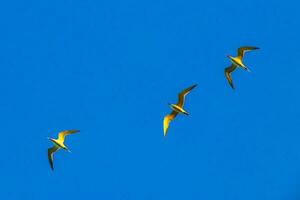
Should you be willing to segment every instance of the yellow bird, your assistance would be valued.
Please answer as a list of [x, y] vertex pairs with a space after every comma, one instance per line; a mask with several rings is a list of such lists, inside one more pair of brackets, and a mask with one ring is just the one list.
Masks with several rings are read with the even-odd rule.
[[258, 47], [244, 46], [239, 48], [238, 49], [238, 53], [237, 57], [233, 57], [229, 55], [227, 56], [230, 60], [232, 64], [229, 67], [225, 68], [225, 75], [228, 82], [230, 86], [234, 89], [234, 86], [231, 77], [231, 72], [232, 72], [238, 67], [240, 67], [244, 69], [249, 72], [251, 71], [243, 64], [242, 60], [245, 52], [254, 50], [259, 49]]
[[171, 121], [176, 117], [178, 113], [182, 113], [183, 114], [188, 115], [190, 114], [183, 109], [183, 108], [185, 97], [191, 90], [197, 86], [197, 84], [195, 84], [185, 89], [178, 94], [178, 100], [177, 104], [171, 104], [169, 103], [170, 108], [171, 106], [172, 112], [164, 117], [163, 124], [164, 132], [164, 136], [166, 136], [167, 130], [169, 126], [170, 121]]
[[80, 131], [78, 130], [64, 130], [66, 131], [59, 132], [58, 137], [57, 139], [49, 138], [48, 139], [53, 143], [53, 147], [48, 149], [48, 158], [50, 166], [52, 170], [54, 169], [53, 162], [53, 155], [57, 150], [61, 149], [61, 148], [66, 150], [70, 152], [70, 151], [64, 144], [64, 140], [66, 135], [72, 134]]

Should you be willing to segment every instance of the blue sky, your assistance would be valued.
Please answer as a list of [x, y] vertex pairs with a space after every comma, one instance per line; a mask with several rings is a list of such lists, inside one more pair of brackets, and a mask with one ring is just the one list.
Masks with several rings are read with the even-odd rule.
[[[65, 0], [39, 1], [35, 0], [25, 1], [14, 0], [0, 2], [0, 91], [1, 149], [0, 194], [2, 199], [8, 200], [23, 199], [34, 200], [59, 198], [64, 199], [160, 200], [173, 199], [237, 200], [300, 199], [300, 127], [299, 41], [300, 29], [299, 2], [293, 0], [264, 2], [259, 0], [244, 1], [232, 0], [225, 1], [167, 0], [138, 1], [132, 0], [93, 1]], [[162, 119], [170, 110], [167, 104], [175, 102], [179, 91], [195, 83], [199, 85], [187, 97], [185, 109], [190, 113], [190, 117], [180, 116], [171, 123], [167, 137], [163, 138]], [[238, 69], [232, 75], [236, 90], [232, 91], [225, 79], [223, 71], [230, 63], [225, 54], [235, 55], [237, 46], [248, 45], [261, 47], [258, 51], [247, 53], [244, 62], [251, 70], [251, 74]], [[55, 155], [54, 172], [50, 171], [46, 150], [52, 145], [45, 137], [56, 137], [57, 132], [66, 129], [81, 129], [80, 133], [67, 137], [66, 144], [73, 153], [61, 151]]]

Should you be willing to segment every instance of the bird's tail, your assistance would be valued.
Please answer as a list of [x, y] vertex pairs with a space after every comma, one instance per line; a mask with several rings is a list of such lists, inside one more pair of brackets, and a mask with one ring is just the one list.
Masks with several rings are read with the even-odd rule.
[[183, 110], [182, 111], [183, 114], [188, 116], [189, 114], [187, 111]]
[[247, 67], [244, 65], [241, 67], [248, 72], [250, 72], [251, 74], [251, 70]]

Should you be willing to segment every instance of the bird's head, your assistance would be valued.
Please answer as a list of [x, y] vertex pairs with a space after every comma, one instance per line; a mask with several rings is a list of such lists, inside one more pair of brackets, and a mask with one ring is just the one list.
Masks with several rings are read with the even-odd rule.
[[172, 108], [173, 108], [173, 104], [169, 103], [167, 104]]
[[55, 142], [55, 139], [48, 137], [46, 138], [52, 142]]

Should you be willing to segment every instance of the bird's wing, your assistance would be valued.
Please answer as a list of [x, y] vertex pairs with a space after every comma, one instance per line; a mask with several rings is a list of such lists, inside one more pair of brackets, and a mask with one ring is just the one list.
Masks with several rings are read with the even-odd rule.
[[80, 131], [78, 130], [67, 130], [65, 131], [59, 132], [58, 136], [58, 140], [62, 141], [63, 142], [66, 135], [72, 134]]
[[164, 136], [166, 136], [167, 130], [169, 126], [170, 121], [171, 121], [176, 117], [178, 113], [176, 111], [172, 111], [172, 112], [164, 117], [163, 124], [164, 132]]
[[191, 90], [197, 86], [197, 84], [195, 84], [185, 89], [178, 94], [178, 101], [177, 105], [180, 107], [182, 107], [184, 103], [185, 97]]
[[54, 145], [53, 147], [48, 149], [48, 158], [51, 169], [54, 170], [53, 163], [53, 153], [55, 153], [59, 148], [59, 147]]
[[233, 65], [228, 66], [230, 67], [225, 68], [224, 72], [225, 70], [225, 75], [227, 80], [229, 84], [232, 88], [233, 90], [234, 88], [234, 87], [231, 77], [231, 72], [235, 70], [236, 68], [236, 66], [232, 64]]
[[260, 49], [258, 47], [248, 46], [244, 46], [239, 48], [238, 49], [238, 57], [240, 57], [242, 59], [244, 55], [245, 52], [253, 50]]

